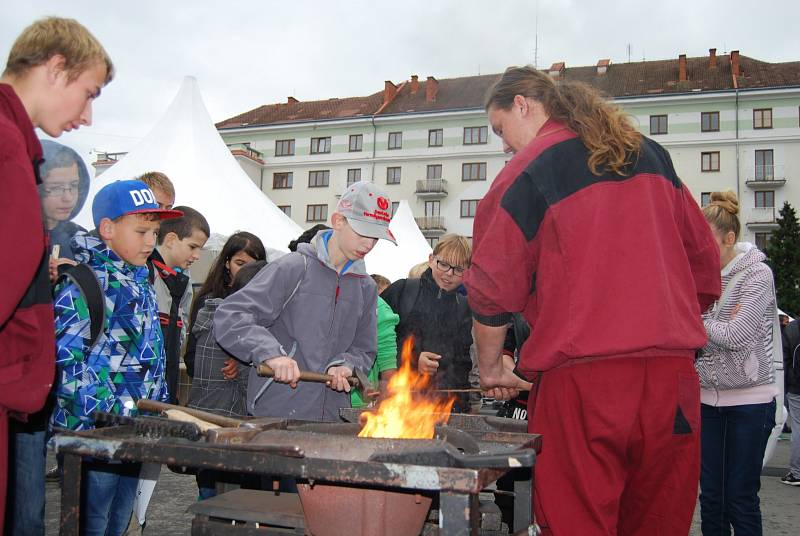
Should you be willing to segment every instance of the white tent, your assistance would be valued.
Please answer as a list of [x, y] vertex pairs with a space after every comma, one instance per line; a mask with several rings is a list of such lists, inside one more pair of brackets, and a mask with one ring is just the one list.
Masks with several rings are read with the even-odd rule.
[[99, 189], [115, 180], [130, 179], [149, 171], [160, 171], [165, 173], [176, 186], [176, 204], [189, 206], [201, 212], [209, 222], [212, 234], [227, 236], [239, 230], [253, 232], [270, 248], [287, 251], [287, 244], [304, 230], [281, 211], [251, 180], [241, 168], [220, 136], [205, 107], [195, 78], [187, 75], [171, 105], [151, 132], [128, 154], [98, 177], [93, 179], [87, 201], [75, 220], [84, 227], [93, 228], [91, 213], [92, 198]]
[[385, 240], [379, 240], [375, 247], [365, 258], [367, 269], [370, 274], [380, 274], [393, 281], [407, 277], [410, 268], [421, 262], [427, 261], [432, 250], [429, 244], [420, 231], [413, 216], [410, 206], [406, 200], [402, 200], [390, 223], [390, 229], [397, 242], [396, 246]]

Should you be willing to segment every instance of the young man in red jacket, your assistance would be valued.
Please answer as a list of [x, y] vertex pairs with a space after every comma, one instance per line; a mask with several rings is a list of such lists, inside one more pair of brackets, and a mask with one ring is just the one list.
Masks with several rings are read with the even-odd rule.
[[48, 269], [47, 239], [42, 219], [38, 187], [40, 183], [38, 168], [42, 158], [42, 149], [33, 129], [37, 127], [53, 138], [92, 122], [92, 103], [113, 76], [112, 62], [100, 43], [76, 20], [51, 17], [37, 21], [22, 32], [13, 45], [0, 81], [0, 219], [0, 242], [13, 253], [13, 262], [0, 262], [0, 414], [0, 520], [5, 509], [9, 415], [23, 421], [43, 407], [54, 378], [54, 325]]
[[465, 279], [475, 324], [481, 383], [494, 397], [507, 398], [530, 386], [502, 364], [501, 351], [511, 313], [522, 312], [532, 330], [522, 349], [517, 368], [534, 384], [528, 406], [529, 430], [543, 435], [543, 450], [536, 464], [534, 509], [544, 534], [688, 534], [696, 499], [699, 473], [699, 383], [693, 357], [706, 338], [700, 314], [720, 295], [719, 257], [717, 245], [695, 201], [677, 176], [665, 149], [640, 135], [621, 112], [583, 84], [559, 83], [531, 67], [509, 68], [493, 88], [486, 104], [490, 122], [506, 151], [515, 153], [479, 205], [474, 224], [472, 265]]

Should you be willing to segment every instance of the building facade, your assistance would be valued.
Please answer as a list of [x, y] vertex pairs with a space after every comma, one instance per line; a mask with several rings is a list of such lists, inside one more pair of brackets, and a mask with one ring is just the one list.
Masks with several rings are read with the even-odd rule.
[[[471, 237], [475, 209], [496, 176], [511, 156], [502, 152], [502, 142], [492, 132], [482, 105], [486, 93], [499, 74], [437, 80], [432, 76], [421, 82], [416, 75], [398, 85], [386, 81], [384, 90], [365, 97], [300, 102], [290, 97], [286, 103], [266, 105], [216, 124], [220, 133], [254, 183], [303, 228], [328, 221], [342, 190], [351, 182], [370, 179], [380, 185], [395, 203], [407, 199], [423, 233], [433, 245], [443, 233], [452, 232]], [[712, 48], [708, 56], [618, 64], [602, 59], [594, 66], [568, 68], [562, 63], [554, 64], [547, 72], [556, 79], [581, 81], [597, 88], [626, 110], [642, 132], [668, 148], [678, 173], [700, 204], [706, 202], [711, 191], [732, 189], [739, 195], [743, 228], [742, 239], [763, 246], [776, 225], [776, 216], [784, 201], [800, 204], [800, 62], [769, 63], [742, 56], [736, 51], [718, 57]]]

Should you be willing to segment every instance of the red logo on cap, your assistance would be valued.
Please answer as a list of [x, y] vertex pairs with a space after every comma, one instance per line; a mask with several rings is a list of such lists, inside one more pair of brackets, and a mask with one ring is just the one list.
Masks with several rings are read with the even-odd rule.
[[378, 197], [377, 200], [377, 206], [382, 210], [387, 210], [389, 206], [389, 202], [386, 198], [382, 197]]

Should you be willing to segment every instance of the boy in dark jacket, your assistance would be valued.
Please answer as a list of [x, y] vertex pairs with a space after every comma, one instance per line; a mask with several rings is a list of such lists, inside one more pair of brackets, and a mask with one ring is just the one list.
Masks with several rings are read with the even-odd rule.
[[[112, 62], [100, 43], [82, 26], [74, 20], [51, 17], [36, 22], [24, 30], [12, 46], [0, 83], [0, 194], [4, 204], [0, 216], [0, 242], [14, 254], [14, 263], [1, 263], [0, 272], [0, 439], [0, 518], [5, 512], [8, 415], [23, 419], [42, 408], [51, 386], [54, 372], [52, 308], [48, 267], [49, 254], [37, 186], [40, 182], [38, 172], [43, 151], [33, 129], [37, 127], [53, 137], [92, 122], [92, 102], [113, 76]], [[28, 520], [38, 520], [34, 530], [44, 533], [38, 510], [45, 500], [43, 487], [36, 497], [26, 496], [34, 511], [19, 525], [30, 527]]]
[[182, 217], [163, 222], [159, 231], [157, 247], [150, 256], [149, 262], [151, 269], [150, 279], [155, 289], [158, 302], [160, 321], [164, 335], [167, 360], [167, 382], [172, 404], [178, 402], [180, 351], [186, 338], [193, 293], [190, 276], [187, 272], [189, 268], [199, 257], [199, 253], [210, 235], [209, 223], [197, 210], [185, 206], [175, 208], [183, 213]]
[[[419, 280], [397, 280], [380, 295], [400, 317], [397, 332], [398, 352], [407, 336], [414, 336], [414, 364], [419, 372], [432, 375], [434, 389], [465, 389], [470, 387], [469, 374], [472, 364], [470, 355], [472, 319], [466, 296], [458, 292], [464, 272], [470, 263], [471, 248], [466, 238], [453, 234], [444, 235], [429, 257], [429, 266]], [[459, 396], [453, 411], [466, 412], [469, 408], [468, 396]]]

